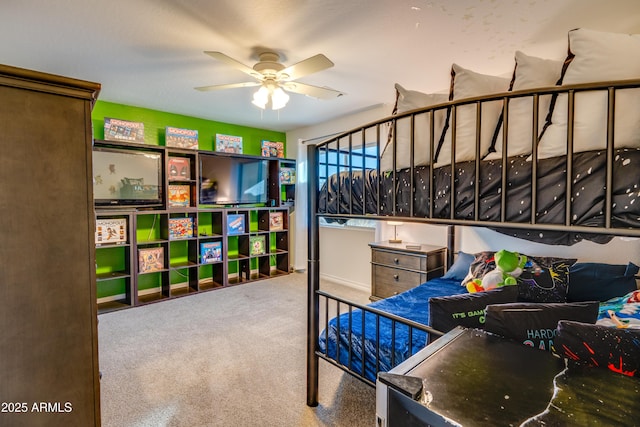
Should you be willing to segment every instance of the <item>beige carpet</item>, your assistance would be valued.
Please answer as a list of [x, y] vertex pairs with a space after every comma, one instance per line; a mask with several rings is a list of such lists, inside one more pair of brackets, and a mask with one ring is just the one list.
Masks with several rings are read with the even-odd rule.
[[[105, 314], [99, 315], [99, 351], [100, 369], [103, 375], [101, 382], [102, 427], [227, 426], [371, 426], [375, 424], [375, 390], [337, 369], [320, 360], [319, 407], [306, 407], [306, 273], [294, 273], [290, 275]], [[324, 282], [321, 287], [355, 301], [366, 303], [369, 294]]]

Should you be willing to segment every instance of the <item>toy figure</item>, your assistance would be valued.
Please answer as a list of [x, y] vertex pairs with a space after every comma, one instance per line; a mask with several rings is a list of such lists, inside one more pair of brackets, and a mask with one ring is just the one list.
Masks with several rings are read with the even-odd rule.
[[487, 273], [480, 279], [475, 279], [467, 284], [467, 289], [470, 293], [494, 289], [498, 287], [514, 285], [517, 284], [516, 278], [520, 276], [527, 261], [527, 257], [514, 252], [503, 250], [499, 250], [494, 256], [496, 267], [495, 269]]

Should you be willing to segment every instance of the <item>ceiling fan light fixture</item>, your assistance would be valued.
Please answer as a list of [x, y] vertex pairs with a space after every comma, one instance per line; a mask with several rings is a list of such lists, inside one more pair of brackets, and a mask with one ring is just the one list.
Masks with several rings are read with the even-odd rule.
[[271, 95], [272, 107], [273, 110], [277, 110], [283, 108], [288, 103], [289, 99], [289, 95], [285, 93], [283, 89], [278, 86]]
[[269, 99], [269, 90], [266, 86], [262, 86], [254, 93], [252, 103], [253, 104], [262, 109], [265, 109]]

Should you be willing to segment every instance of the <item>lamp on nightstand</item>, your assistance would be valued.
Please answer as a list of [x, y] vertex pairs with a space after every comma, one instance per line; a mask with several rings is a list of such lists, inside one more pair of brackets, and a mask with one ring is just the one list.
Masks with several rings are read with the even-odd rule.
[[388, 221], [387, 224], [392, 225], [394, 228], [394, 238], [389, 240], [390, 243], [402, 243], [402, 239], [398, 239], [397, 232], [397, 226], [402, 226], [403, 224], [403, 222], [397, 221]]

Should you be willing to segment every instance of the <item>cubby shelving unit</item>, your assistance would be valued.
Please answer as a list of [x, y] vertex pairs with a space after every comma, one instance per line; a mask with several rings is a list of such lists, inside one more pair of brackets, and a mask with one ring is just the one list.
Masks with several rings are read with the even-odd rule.
[[[99, 313], [160, 301], [206, 291], [233, 286], [286, 274], [290, 272], [289, 247], [289, 213], [293, 207], [294, 191], [291, 183], [281, 184], [281, 168], [285, 167], [289, 173], [295, 168], [295, 161], [281, 158], [266, 158], [269, 162], [268, 202], [264, 205], [214, 206], [198, 204], [199, 184], [199, 151], [169, 147], [153, 146], [154, 152], [161, 152], [163, 157], [163, 206], [115, 208], [96, 208], [96, 219], [126, 221], [126, 237], [115, 243], [96, 242], [96, 265], [98, 308]], [[108, 146], [134, 150], [149, 150], [148, 145], [107, 141], [94, 141], [94, 146]], [[242, 217], [244, 228], [240, 233], [229, 229], [229, 219]], [[174, 186], [180, 186], [180, 198], [171, 203]], [[216, 153], [201, 152], [209, 156]]]
[[133, 285], [132, 238], [130, 224], [132, 224], [132, 212], [122, 212], [96, 211], [96, 219], [107, 223], [120, 222], [124, 221], [124, 236], [120, 236], [113, 241], [102, 233], [101, 229], [96, 229], [96, 279], [98, 311], [105, 312], [130, 307], [134, 304]]

